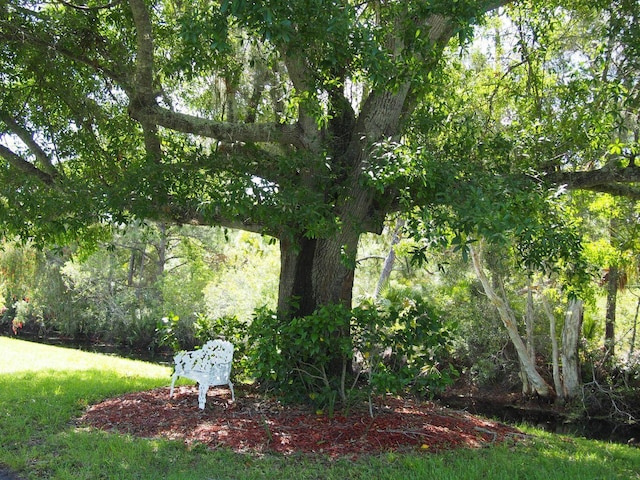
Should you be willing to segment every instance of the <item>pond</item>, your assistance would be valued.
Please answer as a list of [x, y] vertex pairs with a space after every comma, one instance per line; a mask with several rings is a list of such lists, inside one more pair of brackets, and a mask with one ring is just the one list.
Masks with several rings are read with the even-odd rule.
[[573, 435], [591, 439], [640, 445], [640, 423], [625, 423], [620, 419], [613, 419], [609, 417], [595, 417], [577, 416], [571, 412], [565, 411], [551, 404], [541, 401], [524, 404], [515, 403], [505, 397], [505, 401], [501, 401], [494, 396], [487, 398], [458, 395], [441, 398], [442, 403], [452, 408], [463, 409], [471, 413], [495, 419], [511, 424], [527, 424], [552, 433]]

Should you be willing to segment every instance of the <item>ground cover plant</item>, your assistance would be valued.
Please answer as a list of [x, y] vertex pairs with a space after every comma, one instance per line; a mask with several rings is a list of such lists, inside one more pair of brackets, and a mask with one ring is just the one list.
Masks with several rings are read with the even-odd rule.
[[[529, 479], [570, 478], [593, 479], [597, 478], [620, 479], [640, 478], [640, 451], [628, 446], [557, 436], [529, 429], [524, 441], [492, 444], [486, 448], [458, 449], [432, 454], [429, 449], [416, 448], [407, 453], [389, 450], [355, 459], [318, 454], [238, 453], [222, 446], [212, 449], [201, 442], [187, 442], [158, 437], [144, 438], [130, 433], [95, 429], [77, 421], [90, 406], [130, 398], [145, 399], [135, 392], [163, 390], [168, 384], [170, 371], [168, 367], [0, 337], [0, 349], [3, 361], [0, 367], [0, 467], [13, 469], [25, 478], [92, 478], [140, 478], [147, 479], [220, 478], [231, 479], [286, 478], [305, 479], [328, 478], [374, 478], [387, 479], [420, 478], [452, 479], [456, 478]], [[196, 401], [190, 386], [183, 386], [177, 402]], [[205, 417], [225, 402], [224, 392], [215, 397]], [[126, 404], [121, 401], [121, 421], [127, 417]], [[159, 423], [157, 418], [147, 417], [148, 424]], [[246, 397], [238, 402], [251, 402]]]

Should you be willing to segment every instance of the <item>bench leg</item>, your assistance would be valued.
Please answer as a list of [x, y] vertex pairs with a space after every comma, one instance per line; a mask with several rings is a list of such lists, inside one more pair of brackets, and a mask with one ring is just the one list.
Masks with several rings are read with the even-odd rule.
[[230, 382], [229, 380], [228, 385], [231, 391], [232, 397], [232, 401], [235, 401], [235, 397], [234, 392], [233, 385], [231, 381]]
[[209, 385], [200, 383], [199, 386], [199, 392], [198, 396], [199, 404], [199, 408], [203, 410], [205, 409], [206, 399], [207, 394], [209, 387]]
[[170, 390], [170, 398], [174, 397], [173, 396], [174, 386], [176, 381], [178, 377], [177, 373], [172, 376], [172, 380]]

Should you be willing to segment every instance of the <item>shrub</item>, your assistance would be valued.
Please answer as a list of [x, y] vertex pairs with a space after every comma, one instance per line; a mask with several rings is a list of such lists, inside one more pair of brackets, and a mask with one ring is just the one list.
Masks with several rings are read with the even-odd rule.
[[334, 405], [339, 392], [344, 400], [346, 396], [346, 375], [347, 365], [353, 354], [352, 342], [348, 334], [352, 313], [341, 305], [328, 305], [320, 308], [311, 315], [282, 321], [274, 311], [264, 308], [257, 309], [249, 331], [250, 354], [254, 375], [264, 387], [273, 388], [290, 400], [299, 401], [312, 400], [319, 405], [330, 406]]
[[448, 350], [450, 333], [432, 307], [422, 300], [404, 298], [400, 301], [383, 304], [369, 304], [350, 310], [341, 305], [323, 305], [311, 315], [284, 321], [275, 312], [265, 308], [257, 310], [249, 331], [250, 356], [256, 378], [267, 388], [273, 388], [286, 397], [295, 400], [310, 400], [319, 407], [332, 409], [339, 399], [347, 409], [352, 401], [374, 394], [414, 392], [432, 394], [450, 383], [456, 371], [444, 360]]
[[400, 297], [377, 305], [369, 304], [356, 309], [355, 320], [355, 348], [363, 357], [362, 367], [367, 372], [369, 387], [374, 393], [401, 393], [409, 390], [417, 394], [431, 396], [450, 384], [457, 373], [447, 361], [451, 342], [451, 331], [435, 308], [421, 298]]

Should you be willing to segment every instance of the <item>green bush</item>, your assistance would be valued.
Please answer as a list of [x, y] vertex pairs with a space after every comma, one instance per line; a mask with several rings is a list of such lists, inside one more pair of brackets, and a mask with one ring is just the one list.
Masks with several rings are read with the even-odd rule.
[[388, 299], [381, 304], [364, 305], [356, 310], [355, 341], [355, 349], [363, 356], [363, 368], [368, 372], [370, 390], [376, 393], [401, 393], [409, 390], [420, 395], [431, 396], [450, 384], [457, 373], [447, 360], [451, 343], [451, 331], [449, 326], [443, 323], [442, 317], [436, 309], [421, 298], [398, 297]]
[[367, 304], [351, 310], [341, 305], [328, 305], [321, 307], [311, 315], [284, 321], [275, 312], [265, 308], [257, 310], [249, 331], [250, 356], [254, 374], [264, 387], [276, 389], [278, 393], [292, 400], [310, 400], [320, 408], [333, 408], [339, 399], [346, 408], [354, 401], [374, 394], [414, 392], [429, 396], [450, 383], [457, 372], [446, 362], [451, 333], [430, 305], [419, 299], [404, 298], [400, 301], [381, 304]]
[[[352, 355], [352, 346], [350, 337], [340, 333], [347, 332], [350, 322], [350, 312], [345, 308], [338, 305], [330, 305], [319, 308], [313, 315], [284, 321], [278, 316], [276, 312], [266, 308], [257, 308], [249, 332], [250, 355], [254, 375], [265, 388], [273, 388], [290, 400], [297, 401], [311, 400], [320, 405], [333, 404], [340, 389], [341, 374], [335, 370], [343, 371]], [[336, 359], [340, 364], [336, 365]]]

